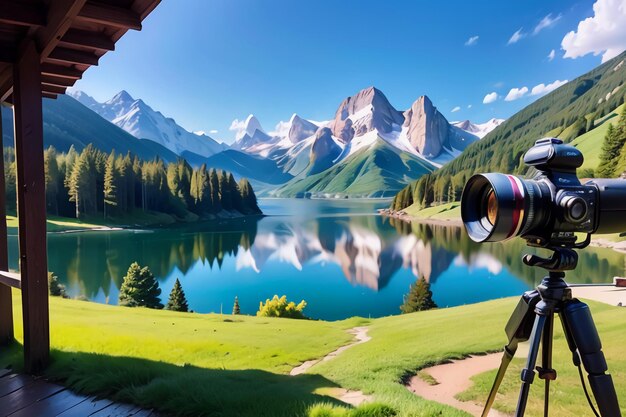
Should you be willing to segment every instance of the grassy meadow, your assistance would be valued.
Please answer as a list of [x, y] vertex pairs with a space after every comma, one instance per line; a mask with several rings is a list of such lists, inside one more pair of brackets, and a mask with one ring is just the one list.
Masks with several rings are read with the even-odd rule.
[[[372, 416], [468, 416], [463, 412], [414, 396], [402, 384], [403, 379], [430, 365], [476, 353], [499, 350], [505, 342], [503, 327], [517, 300], [510, 298], [472, 305], [369, 320], [358, 318], [332, 322], [208, 314], [178, 313], [140, 308], [130, 309], [54, 297], [50, 299], [52, 363], [45, 373], [79, 391], [155, 408], [172, 415], [225, 416]], [[620, 396], [626, 405], [626, 360], [620, 354], [626, 318], [626, 310], [593, 303], [592, 307]], [[554, 416], [570, 416], [586, 408], [561, 335], [557, 332], [555, 347], [555, 364], [560, 374], [553, 394]], [[300, 376], [289, 376], [289, 371], [303, 361], [319, 358], [352, 340], [346, 329], [365, 325], [369, 327], [370, 341], [350, 348], [334, 359], [321, 362]], [[338, 387], [365, 392], [373, 397], [373, 403], [354, 408], [327, 395]], [[509, 373], [497, 405], [498, 409], [509, 410], [517, 393], [517, 369]], [[21, 367], [21, 345], [0, 349], [0, 366]], [[485, 397], [492, 374], [476, 377], [477, 385], [462, 396], [479, 400]], [[22, 341], [19, 292], [14, 292], [17, 340]], [[529, 415], [536, 415], [539, 395], [535, 388]]]

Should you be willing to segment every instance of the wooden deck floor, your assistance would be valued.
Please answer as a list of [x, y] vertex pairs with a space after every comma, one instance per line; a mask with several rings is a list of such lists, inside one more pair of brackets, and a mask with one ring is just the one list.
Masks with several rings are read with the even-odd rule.
[[20, 374], [15, 374], [5, 369], [0, 369], [0, 417], [10, 416], [15, 417], [85, 417], [89, 416], [96, 417], [158, 417], [154, 411], [142, 409], [132, 405], [116, 403], [109, 400], [83, 396], [74, 393], [62, 386], [48, 382], [42, 379]]

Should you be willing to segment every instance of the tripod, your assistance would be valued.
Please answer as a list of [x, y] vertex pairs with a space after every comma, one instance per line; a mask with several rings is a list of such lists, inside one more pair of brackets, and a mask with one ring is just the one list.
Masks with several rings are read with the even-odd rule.
[[[519, 343], [530, 340], [528, 358], [521, 374], [522, 383], [518, 400], [515, 417], [524, 417], [530, 387], [535, 377], [535, 369], [539, 378], [545, 380], [544, 409], [544, 416], [548, 417], [550, 381], [556, 380], [557, 373], [552, 367], [552, 343], [555, 313], [559, 314], [569, 348], [572, 353], [573, 362], [578, 368], [585, 394], [596, 417], [622, 417], [612, 379], [607, 372], [607, 365], [596, 328], [588, 306], [579, 300], [572, 298], [571, 289], [565, 281], [565, 270], [571, 270], [576, 267], [578, 256], [574, 250], [566, 248], [553, 248], [554, 253], [552, 257], [547, 259], [532, 255], [526, 255], [523, 260], [527, 265], [545, 268], [550, 272], [535, 290], [524, 293], [505, 328], [509, 342], [504, 348], [504, 354], [490, 393], [482, 413], [482, 417], [487, 417], [495, 399], [496, 394], [508, 367], [515, 354]], [[600, 415], [595, 409], [586, 389], [581, 367], [581, 361], [587, 373], [589, 384], [596, 400]], [[540, 343], [542, 348], [541, 366], [536, 366]]]

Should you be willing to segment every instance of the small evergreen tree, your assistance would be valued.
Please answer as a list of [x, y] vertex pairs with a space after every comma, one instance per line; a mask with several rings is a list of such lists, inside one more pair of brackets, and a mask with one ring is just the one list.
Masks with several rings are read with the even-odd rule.
[[236, 295], [234, 302], [232, 313], [234, 315], [239, 315], [241, 314], [240, 310], [240, 306], [238, 301], [238, 297]]
[[144, 307], [156, 309], [162, 309], [163, 307], [159, 297], [161, 293], [158, 283], [148, 267], [141, 267], [136, 261], [130, 266], [121, 286], [119, 294], [119, 305], [131, 307]]
[[180, 283], [179, 279], [177, 278], [171, 292], [170, 293], [168, 301], [165, 308], [169, 310], [181, 312], [188, 312], [188, 303], [184, 292]]
[[48, 278], [49, 296], [58, 296], [63, 298], [67, 298], [66, 289], [65, 291], [65, 286], [58, 281], [58, 277], [52, 272], [48, 272]]
[[432, 292], [430, 289], [430, 284], [426, 281], [424, 277], [420, 277], [415, 283], [411, 285], [409, 293], [404, 298], [404, 303], [399, 307], [403, 314], [437, 308], [436, 304], [432, 298]]

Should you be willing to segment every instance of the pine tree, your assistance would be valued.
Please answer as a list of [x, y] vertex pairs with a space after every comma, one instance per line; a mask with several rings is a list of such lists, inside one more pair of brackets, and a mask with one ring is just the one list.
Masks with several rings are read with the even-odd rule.
[[600, 156], [600, 162], [596, 172], [596, 177], [613, 177], [615, 168], [622, 146], [619, 144], [618, 131], [612, 124], [609, 124], [602, 147], [602, 152]]
[[213, 213], [218, 213], [222, 208], [220, 196], [219, 183], [218, 175], [215, 169], [211, 169], [209, 176], [209, 180], [211, 199], [211, 205]]
[[231, 190], [229, 185], [227, 173], [224, 171], [220, 171], [218, 175], [220, 200], [221, 205], [224, 210], [229, 211], [233, 209], [232, 203]]
[[238, 298], [236, 295], [234, 302], [232, 313], [232, 315], [239, 315], [241, 314], [239, 302], [238, 303]]
[[104, 195], [104, 217], [106, 218], [109, 213], [107, 206], [116, 207], [118, 204], [117, 185], [119, 181], [119, 175], [116, 168], [115, 159], [115, 153], [113, 150], [107, 159], [105, 168], [104, 179], [104, 187], [103, 191]]
[[188, 303], [184, 292], [180, 283], [179, 279], [177, 278], [171, 292], [170, 293], [168, 301], [164, 309], [175, 311], [182, 312], [188, 312]]
[[148, 267], [141, 267], [136, 261], [130, 266], [121, 286], [119, 294], [119, 305], [131, 307], [144, 307], [156, 309], [162, 309], [163, 307], [159, 297], [161, 293], [158, 283]]
[[404, 303], [399, 307], [403, 314], [408, 313], [432, 309], [438, 307], [432, 298], [432, 293], [430, 290], [430, 284], [426, 281], [424, 277], [420, 277], [415, 283], [411, 285], [409, 292], [404, 298]]
[[242, 178], [239, 182], [238, 186], [241, 197], [242, 202], [243, 214], [258, 214], [262, 211], [259, 209], [257, 199], [252, 187], [252, 186], [246, 178]]
[[44, 152], [45, 189], [46, 195], [46, 204], [48, 212], [58, 215], [58, 208], [59, 180], [60, 175], [58, 166], [56, 150], [51, 146]]

